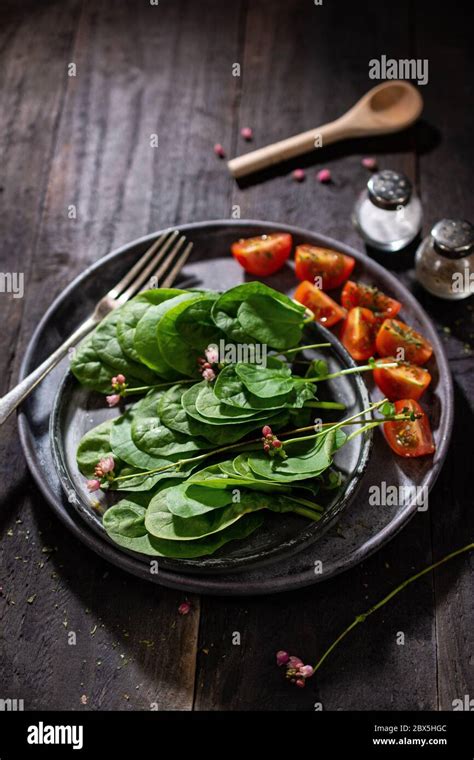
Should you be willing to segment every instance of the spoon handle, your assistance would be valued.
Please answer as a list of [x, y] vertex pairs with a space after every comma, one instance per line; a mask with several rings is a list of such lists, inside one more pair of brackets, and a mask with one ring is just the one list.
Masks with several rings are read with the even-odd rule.
[[352, 136], [352, 130], [349, 124], [341, 118], [334, 121], [248, 153], [230, 160], [227, 165], [232, 175], [236, 178], [243, 177], [249, 174], [303, 154], [337, 141]]

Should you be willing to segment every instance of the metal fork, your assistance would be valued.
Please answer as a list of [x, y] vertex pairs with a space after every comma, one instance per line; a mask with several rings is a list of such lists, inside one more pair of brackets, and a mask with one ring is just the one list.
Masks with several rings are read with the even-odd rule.
[[[69, 349], [74, 346], [97, 326], [107, 314], [122, 305], [146, 286], [153, 275], [160, 281], [160, 287], [166, 288], [172, 285], [191, 252], [193, 245], [190, 241], [186, 246], [186, 238], [177, 231], [168, 230], [161, 235], [113, 288], [99, 300], [90, 316], [39, 366], [4, 396], [0, 400], [0, 426], [42, 380], [60, 361], [67, 353]], [[160, 278], [167, 273], [162, 282]]]

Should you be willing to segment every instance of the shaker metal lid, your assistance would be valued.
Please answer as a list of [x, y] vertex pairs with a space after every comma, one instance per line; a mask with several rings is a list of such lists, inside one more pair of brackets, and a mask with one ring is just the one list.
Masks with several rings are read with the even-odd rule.
[[474, 226], [469, 222], [465, 220], [442, 219], [433, 226], [431, 232], [436, 250], [442, 255], [454, 259], [458, 259], [470, 254], [474, 249]]
[[369, 180], [367, 186], [370, 199], [376, 205], [384, 209], [393, 210], [400, 206], [404, 206], [409, 202], [412, 192], [412, 186], [409, 180], [403, 173], [390, 170], [383, 170], [374, 174]]

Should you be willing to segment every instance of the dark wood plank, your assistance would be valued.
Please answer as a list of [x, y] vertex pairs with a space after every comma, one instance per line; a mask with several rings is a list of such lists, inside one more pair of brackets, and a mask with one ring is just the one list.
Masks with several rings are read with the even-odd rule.
[[[18, 134], [43, 170], [47, 185], [36, 242], [25, 302], [18, 356], [51, 298], [80, 270], [115, 246], [172, 222], [229, 214], [232, 181], [212, 151], [215, 140], [230, 144], [238, 83], [231, 74], [232, 62], [238, 59], [240, 2], [227, 9], [208, 1], [197, 4], [185, 1], [156, 7], [128, 2], [113, 5], [93, 2], [84, 5], [80, 19], [70, 19], [75, 32], [74, 45], [56, 49], [54, 40], [63, 38], [55, 3], [47, 8], [38, 46], [46, 50], [51, 69], [40, 70], [42, 82], [36, 82], [38, 97], [58, 76], [67, 87], [50, 166], [45, 166], [46, 145], [35, 145], [35, 133]], [[185, 595], [141, 583], [114, 570], [74, 541], [53, 518], [34, 487], [26, 491], [28, 479], [6, 489], [9, 519], [5, 521], [5, 552], [7, 565], [2, 602], [6, 610], [4, 674], [13, 696], [24, 697], [28, 709], [190, 709], [192, 705], [200, 601], [194, 597], [190, 614], [183, 618], [176, 612]], [[39, 34], [26, 15], [20, 19], [30, 36]], [[14, 188], [23, 188], [24, 176], [12, 170]], [[64, 70], [68, 62], [76, 63], [76, 76], [67, 78]], [[24, 76], [24, 61], [15, 64], [15, 76]], [[151, 148], [150, 135], [158, 133], [159, 148]], [[76, 219], [67, 215], [71, 203], [77, 208]], [[70, 632], [76, 633], [76, 645], [67, 643]], [[216, 23], [223, 33], [215, 39]], [[9, 231], [15, 232], [14, 218]]]
[[[311, 663], [353, 618], [409, 574], [411, 568], [428, 564], [431, 558], [430, 526], [427, 517], [419, 516], [394, 541], [361, 566], [335, 580], [298, 593], [271, 598], [249, 599], [244, 607], [237, 601], [203, 599], [196, 704], [197, 709], [223, 708], [228, 709], [313, 709], [314, 702], [322, 702], [326, 709], [434, 709], [437, 704], [436, 658], [432, 579], [427, 579], [357, 632], [338, 652], [304, 692], [287, 686], [274, 665], [274, 654], [281, 647]], [[389, 49], [395, 58], [414, 55], [412, 21], [408, 6], [384, 7], [371, 3], [344, 6], [344, 18], [338, 3], [319, 6], [261, 0], [250, 5], [247, 19], [240, 124], [253, 126], [256, 147], [337, 117], [375, 83], [368, 79], [368, 59]], [[271, 172], [234, 191], [234, 203], [240, 204], [242, 216], [289, 222], [314, 229], [364, 249], [349, 220], [354, 203], [369, 176], [359, 163], [362, 156], [376, 154], [382, 167], [402, 169], [416, 181], [415, 135], [412, 130], [405, 134], [332, 146]], [[332, 169], [333, 183], [321, 186], [313, 175], [324, 165]], [[294, 183], [289, 172], [298, 165], [306, 168], [306, 182]], [[242, 646], [232, 646], [232, 631], [241, 632]], [[405, 646], [396, 645], [397, 632], [405, 633]]]
[[[469, 33], [473, 19], [472, 9], [453, 7], [450, 11], [450, 23], [446, 25], [441, 16], [435, 17], [428, 30], [419, 12], [417, 27], [417, 54], [430, 62], [430, 81], [424, 90], [426, 101], [425, 118], [439, 130], [440, 140], [436, 149], [423, 155], [420, 163], [427, 229], [442, 216], [472, 218], [472, 200], [469, 192], [474, 154], [471, 136], [474, 129], [473, 111], [467, 105], [472, 97], [472, 75], [474, 59]], [[473, 421], [474, 382], [472, 353], [474, 329], [472, 299], [456, 303], [440, 301], [419, 290], [418, 294], [428, 312], [433, 316], [444, 339], [455, 385], [455, 423], [448, 461], [432, 494], [430, 510], [432, 522], [434, 556], [439, 557], [474, 539], [474, 518], [471, 495], [472, 447], [467, 436]], [[472, 622], [474, 615], [473, 580], [474, 560], [472, 556], [457, 560], [436, 573], [436, 622], [438, 657], [439, 708], [451, 710], [454, 702], [474, 693], [474, 633]]]

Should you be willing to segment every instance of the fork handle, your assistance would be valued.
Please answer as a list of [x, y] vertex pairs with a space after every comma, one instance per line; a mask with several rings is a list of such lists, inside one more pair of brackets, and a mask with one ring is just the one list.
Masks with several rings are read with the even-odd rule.
[[101, 319], [93, 315], [83, 322], [49, 357], [24, 379], [0, 399], [0, 426], [4, 423], [10, 415], [23, 401], [39, 383], [60, 361], [65, 356], [69, 349], [88, 334], [98, 323]]

